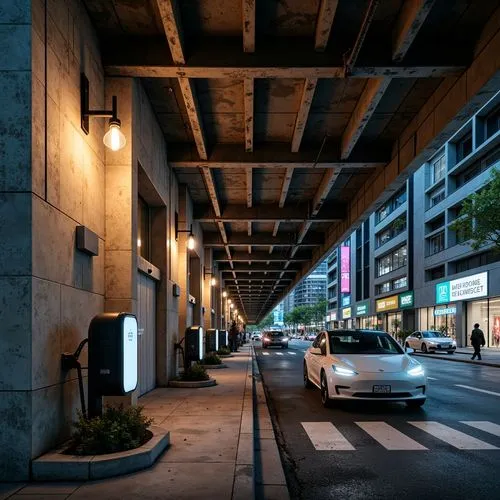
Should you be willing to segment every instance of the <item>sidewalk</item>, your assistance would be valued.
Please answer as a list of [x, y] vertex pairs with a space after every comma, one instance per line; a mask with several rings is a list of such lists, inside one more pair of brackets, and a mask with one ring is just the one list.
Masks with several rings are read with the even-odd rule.
[[439, 359], [443, 359], [451, 361], [469, 363], [495, 367], [500, 367], [500, 349], [490, 348], [482, 348], [481, 351], [482, 361], [474, 360], [470, 360], [474, 351], [473, 347], [458, 347], [454, 355], [442, 354], [424, 354], [416, 351], [413, 355]]
[[[217, 380], [217, 386], [197, 389], [159, 388], [139, 399], [139, 403], [145, 407], [145, 413], [155, 419], [154, 424], [170, 430], [171, 445], [151, 469], [121, 477], [84, 483], [50, 483], [0, 484], [0, 498], [32, 500], [40, 498], [80, 500], [97, 499], [161, 499], [252, 500], [255, 496], [255, 480], [254, 449], [260, 450], [259, 443], [254, 444], [254, 421], [259, 435], [259, 419], [254, 417], [254, 395], [252, 365], [252, 346], [247, 344], [231, 357], [223, 360], [229, 368], [210, 370], [211, 376]], [[257, 415], [262, 413], [257, 405]]]

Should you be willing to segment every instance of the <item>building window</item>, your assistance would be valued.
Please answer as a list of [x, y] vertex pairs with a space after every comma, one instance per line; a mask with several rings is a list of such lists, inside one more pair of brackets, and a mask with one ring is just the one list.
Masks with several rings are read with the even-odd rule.
[[376, 235], [376, 240], [377, 248], [389, 241], [406, 230], [406, 213], [393, 221], [390, 226], [389, 226], [382, 231]]
[[430, 194], [430, 208], [434, 207], [435, 206], [445, 199], [445, 189], [440, 189], [435, 191]]
[[461, 161], [469, 155], [472, 151], [472, 132], [467, 133], [460, 141], [456, 143], [456, 149], [457, 163]]
[[406, 188], [406, 184], [399, 192], [394, 195], [379, 209], [377, 211], [375, 215], [376, 225], [382, 221], [386, 218], [395, 210], [400, 206], [406, 202], [407, 197]]
[[407, 287], [407, 277], [406, 276], [399, 278], [376, 285], [376, 294], [378, 295], [389, 292], [393, 290], [399, 289]]
[[486, 139], [487, 139], [494, 135], [500, 128], [500, 105], [494, 111], [488, 115], [485, 121], [485, 127]]
[[384, 256], [376, 260], [377, 274], [379, 277], [404, 266], [407, 264], [407, 249], [406, 245], [405, 245]]
[[458, 260], [451, 264], [454, 269], [454, 273], [459, 273], [467, 271], [474, 269], [478, 267], [484, 266], [500, 261], [500, 254], [489, 251], [478, 254]]
[[431, 165], [431, 183], [434, 184], [438, 182], [445, 177], [446, 169], [446, 159], [443, 153], [441, 156], [433, 161]]
[[427, 239], [428, 243], [428, 256], [433, 255], [444, 250], [445, 246], [445, 234], [443, 230], [437, 234]]
[[436, 267], [429, 269], [425, 271], [425, 280], [427, 281], [431, 281], [443, 278], [445, 275], [445, 265], [441, 265]]

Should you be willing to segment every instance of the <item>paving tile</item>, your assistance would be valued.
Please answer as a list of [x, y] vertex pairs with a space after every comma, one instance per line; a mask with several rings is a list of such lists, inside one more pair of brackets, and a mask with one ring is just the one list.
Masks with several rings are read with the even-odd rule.
[[265, 500], [289, 500], [290, 498], [288, 490], [286, 486], [276, 485], [263, 485], [259, 488], [262, 494], [262, 498], [265, 498]]
[[39, 483], [31, 483], [27, 485], [18, 492], [18, 494], [23, 495], [68, 495], [72, 493], [78, 489], [83, 483], [73, 482], [41, 482]]
[[0, 500], [5, 500], [10, 497], [19, 490], [26, 484], [24, 483], [0, 483]]
[[179, 464], [157, 463], [153, 468], [127, 476], [89, 483], [83, 486], [70, 496], [68, 500], [87, 500], [91, 499], [124, 500], [132, 499], [163, 500], [167, 498], [178, 500], [191, 500], [201, 498], [223, 500], [230, 500], [232, 491], [234, 467], [219, 463], [193, 463]]

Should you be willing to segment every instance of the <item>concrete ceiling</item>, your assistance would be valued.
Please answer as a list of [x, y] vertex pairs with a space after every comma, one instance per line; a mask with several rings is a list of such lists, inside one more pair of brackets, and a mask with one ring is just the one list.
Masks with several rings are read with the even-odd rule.
[[214, 255], [228, 288], [249, 322], [261, 320], [300, 278], [309, 272], [332, 246], [324, 235], [346, 220], [348, 202], [390, 161], [401, 134], [444, 81], [453, 84], [471, 63], [476, 43], [486, 23], [499, 6], [499, 1], [372, 0], [84, 0], [101, 39], [105, 69], [108, 75], [141, 77], [169, 145], [169, 159], [181, 183], [187, 184], [195, 204], [195, 217], [201, 222], [207, 245], [214, 248]]

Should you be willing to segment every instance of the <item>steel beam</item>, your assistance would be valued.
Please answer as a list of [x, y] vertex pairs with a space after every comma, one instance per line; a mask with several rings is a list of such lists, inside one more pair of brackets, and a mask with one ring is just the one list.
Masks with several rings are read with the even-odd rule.
[[321, 0], [320, 8], [317, 19], [315, 37], [315, 51], [323, 52], [326, 48], [338, 4], [338, 0]]
[[269, 246], [269, 245], [286, 247], [298, 245], [305, 246], [319, 246], [323, 244], [325, 240], [323, 233], [317, 232], [308, 234], [307, 238], [298, 241], [297, 235], [293, 233], [281, 233], [275, 237], [268, 233], [259, 233], [249, 236], [245, 233], [232, 233], [225, 241], [216, 232], [204, 232], [203, 243], [205, 247], [222, 247], [225, 245], [240, 247], [245, 247], [249, 245], [254, 246]]

